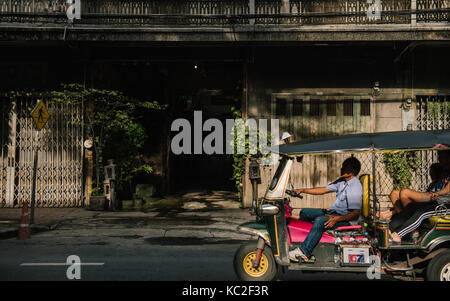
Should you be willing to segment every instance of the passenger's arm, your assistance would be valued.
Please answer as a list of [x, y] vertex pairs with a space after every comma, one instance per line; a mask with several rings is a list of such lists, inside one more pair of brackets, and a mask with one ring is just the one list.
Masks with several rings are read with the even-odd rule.
[[332, 192], [325, 187], [317, 187], [315, 188], [305, 188], [295, 189], [294, 191], [298, 194], [304, 193], [314, 195], [321, 195]]
[[450, 193], [450, 182], [448, 183], [444, 186], [444, 188], [439, 191], [432, 194], [432, 199], [434, 199], [434, 200], [439, 196], [445, 195]]

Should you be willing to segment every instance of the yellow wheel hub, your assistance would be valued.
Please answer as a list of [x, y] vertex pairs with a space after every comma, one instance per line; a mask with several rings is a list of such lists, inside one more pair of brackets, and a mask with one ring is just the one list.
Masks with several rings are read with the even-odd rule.
[[259, 277], [265, 274], [269, 268], [269, 264], [266, 256], [262, 253], [261, 256], [259, 266], [255, 268], [253, 266], [253, 262], [256, 258], [257, 253], [255, 250], [254, 252], [248, 253], [245, 257], [243, 261], [243, 268], [245, 272], [249, 275], [253, 277]]

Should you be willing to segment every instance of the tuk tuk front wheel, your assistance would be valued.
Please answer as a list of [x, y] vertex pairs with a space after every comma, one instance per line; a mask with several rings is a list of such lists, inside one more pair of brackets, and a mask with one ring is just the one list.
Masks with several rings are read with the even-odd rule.
[[257, 243], [248, 243], [241, 246], [236, 252], [234, 258], [234, 268], [237, 275], [240, 280], [247, 281], [270, 281], [274, 279], [276, 275], [277, 271], [277, 266], [270, 248], [271, 247], [265, 246], [263, 251], [261, 255], [260, 262], [258, 267], [253, 267], [253, 261], [257, 255]]
[[428, 264], [426, 272], [427, 280], [432, 281], [450, 281], [450, 250], [446, 250], [435, 256]]

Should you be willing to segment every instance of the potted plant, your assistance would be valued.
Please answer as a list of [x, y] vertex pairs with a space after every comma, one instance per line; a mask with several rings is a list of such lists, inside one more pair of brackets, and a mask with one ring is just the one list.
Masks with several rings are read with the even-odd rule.
[[92, 210], [106, 210], [108, 207], [108, 201], [104, 195], [103, 191], [100, 187], [96, 187], [92, 189], [91, 197], [90, 198], [89, 209]]

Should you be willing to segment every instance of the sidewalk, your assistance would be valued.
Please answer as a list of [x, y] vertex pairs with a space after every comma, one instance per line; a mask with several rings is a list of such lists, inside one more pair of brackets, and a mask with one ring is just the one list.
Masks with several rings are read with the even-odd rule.
[[[83, 236], [98, 235], [105, 232], [125, 235], [138, 234], [142, 231], [146, 233], [155, 233], [148, 239], [154, 239], [155, 243], [161, 244], [172, 243], [176, 240], [180, 243], [184, 242], [188, 243], [197, 240], [233, 240], [248, 239], [248, 235], [236, 231], [237, 225], [256, 219], [251, 214], [249, 209], [241, 209], [234, 193], [219, 191], [196, 191], [178, 195], [167, 196], [157, 201], [154, 207], [140, 210], [105, 211], [95, 211], [84, 208], [35, 208], [35, 223], [31, 226], [32, 234], [47, 231], [78, 233]], [[4, 239], [16, 237], [20, 222], [22, 208], [1, 208], [0, 213], [0, 239]]]
[[[34, 217], [34, 223], [31, 227], [31, 233], [33, 234], [39, 232], [56, 229], [57, 225], [67, 219], [82, 217], [88, 217], [93, 215], [93, 211], [90, 211], [83, 208], [35, 208]], [[17, 232], [19, 228], [21, 219], [22, 208], [0, 208], [0, 240], [17, 236]]]

